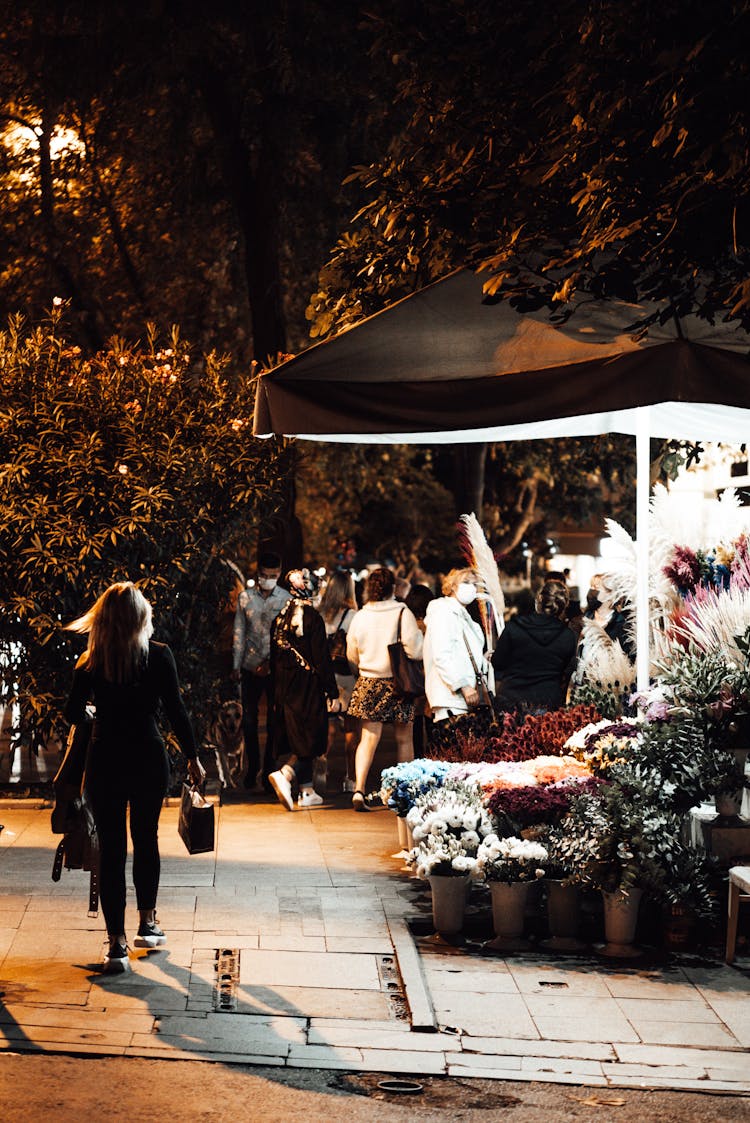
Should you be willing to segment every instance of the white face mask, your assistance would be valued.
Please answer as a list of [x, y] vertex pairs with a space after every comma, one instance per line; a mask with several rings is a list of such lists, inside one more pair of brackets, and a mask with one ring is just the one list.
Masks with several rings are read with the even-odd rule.
[[467, 606], [474, 602], [477, 596], [477, 591], [475, 585], [467, 582], [462, 582], [458, 587], [456, 591], [456, 596], [460, 603]]
[[276, 586], [277, 582], [276, 578], [261, 578], [258, 579], [258, 584], [261, 590], [269, 592], [273, 590]]

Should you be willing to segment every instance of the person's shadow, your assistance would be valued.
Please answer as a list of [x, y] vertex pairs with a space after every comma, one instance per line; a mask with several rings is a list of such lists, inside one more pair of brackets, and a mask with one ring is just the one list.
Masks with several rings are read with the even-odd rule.
[[[293, 1032], [287, 1037], [276, 1033], [271, 1022], [277, 1020], [308, 1019], [309, 1015], [278, 994], [273, 988], [255, 985], [243, 991], [238, 971], [234, 984], [235, 1003], [225, 1004], [227, 989], [220, 974], [221, 959], [217, 957], [214, 983], [209, 986], [204, 975], [195, 980], [193, 968], [180, 965], [171, 960], [168, 947], [154, 949], [135, 949], [130, 952], [132, 971], [111, 975], [102, 972], [99, 964], [81, 964], [77, 966], [88, 972], [93, 996], [95, 987], [101, 991], [101, 1002], [91, 999], [92, 1004], [107, 1008], [107, 994], [132, 995], [133, 1003], [125, 1006], [118, 1002], [118, 1010], [129, 1013], [145, 1012], [138, 1000], [155, 1020], [152, 1048], [158, 1051], [162, 1032], [162, 1047], [178, 1054], [184, 1047], [185, 1059], [204, 1058], [235, 1053], [253, 1057], [255, 1063], [262, 1063], [262, 1058], [286, 1057], [295, 1036]], [[239, 1022], [239, 1027], [248, 1029], [248, 1041], [240, 1046], [237, 1033], [232, 1033], [232, 1018], [243, 1015], [252, 1015], [263, 1020], [256, 1023]], [[157, 965], [162, 976], [158, 979], [138, 974], [138, 962]], [[299, 1043], [304, 1044], [305, 1032], [299, 1030]], [[219, 1031], [225, 1026], [230, 1031], [226, 1036]], [[219, 947], [218, 955], [232, 950]], [[191, 1007], [191, 996], [200, 1000]], [[175, 1027], [169, 1026], [172, 1018], [177, 1020]]]

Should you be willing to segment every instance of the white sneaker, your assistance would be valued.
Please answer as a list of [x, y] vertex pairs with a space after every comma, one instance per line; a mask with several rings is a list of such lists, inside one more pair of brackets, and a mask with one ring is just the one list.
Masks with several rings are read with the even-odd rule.
[[132, 968], [128, 956], [128, 948], [117, 942], [109, 947], [105, 954], [102, 966], [102, 972], [106, 974], [119, 974], [127, 972]]
[[350, 792], [352, 793], [356, 790], [355, 781], [347, 777], [343, 780], [342, 789], [343, 792]]
[[298, 808], [308, 808], [321, 805], [326, 801], [311, 788], [301, 788], [297, 802]]
[[274, 790], [280, 802], [290, 811], [294, 811], [295, 807], [290, 780], [283, 768], [279, 770], [269, 774], [268, 779]]

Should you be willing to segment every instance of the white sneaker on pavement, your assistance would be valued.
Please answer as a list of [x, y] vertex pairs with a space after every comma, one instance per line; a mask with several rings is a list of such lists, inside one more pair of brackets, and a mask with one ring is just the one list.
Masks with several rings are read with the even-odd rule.
[[311, 788], [302, 787], [300, 791], [297, 804], [300, 809], [313, 807], [322, 805], [325, 802], [324, 799]]
[[282, 769], [269, 774], [268, 779], [274, 790], [280, 802], [290, 811], [295, 811], [295, 805], [292, 792], [291, 780], [282, 766]]

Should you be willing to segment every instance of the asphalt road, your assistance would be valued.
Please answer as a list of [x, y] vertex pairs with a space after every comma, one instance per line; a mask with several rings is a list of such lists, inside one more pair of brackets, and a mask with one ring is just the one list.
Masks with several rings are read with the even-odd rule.
[[658, 1091], [606, 1089], [542, 1083], [513, 1083], [433, 1077], [424, 1077], [422, 1094], [386, 1094], [376, 1087], [383, 1074], [351, 1074], [311, 1069], [259, 1068], [186, 1061], [162, 1061], [133, 1058], [0, 1053], [0, 1117], [4, 1123], [37, 1123], [52, 1118], [57, 1123], [79, 1123], [87, 1118], [144, 1123], [196, 1123], [200, 1121], [263, 1121], [269, 1123], [387, 1120], [391, 1123], [446, 1123], [453, 1120], [468, 1123], [562, 1123], [595, 1120], [601, 1123], [739, 1123], [750, 1120], [750, 1097]]

